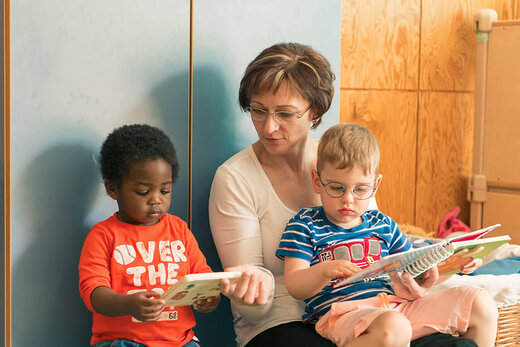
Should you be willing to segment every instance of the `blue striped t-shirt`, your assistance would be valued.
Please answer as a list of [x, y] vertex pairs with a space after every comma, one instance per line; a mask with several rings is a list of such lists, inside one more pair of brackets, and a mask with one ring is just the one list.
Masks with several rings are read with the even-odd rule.
[[[337, 259], [348, 260], [363, 268], [388, 255], [408, 250], [412, 247], [393, 219], [376, 210], [366, 211], [362, 216], [363, 223], [353, 228], [346, 229], [334, 224], [327, 219], [321, 206], [301, 210], [288, 222], [275, 255], [281, 259], [287, 256], [308, 260], [312, 266], [324, 261]], [[302, 318], [306, 321], [311, 321], [325, 314], [334, 302], [363, 299], [374, 296], [381, 292], [393, 294], [389, 280], [381, 279], [365, 282], [360, 281], [345, 285], [337, 285], [343, 278], [334, 278], [319, 293], [305, 300], [306, 311]]]

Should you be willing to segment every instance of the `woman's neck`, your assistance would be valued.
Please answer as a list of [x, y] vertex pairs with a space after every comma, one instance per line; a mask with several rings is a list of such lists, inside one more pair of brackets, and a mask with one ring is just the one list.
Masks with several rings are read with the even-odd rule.
[[293, 173], [308, 172], [309, 166], [315, 167], [317, 148], [317, 141], [308, 138], [298, 145], [286, 152], [281, 154], [274, 154], [267, 151], [260, 141], [253, 144], [253, 148], [258, 159], [264, 168], [276, 168], [277, 170], [284, 171], [288, 170]]

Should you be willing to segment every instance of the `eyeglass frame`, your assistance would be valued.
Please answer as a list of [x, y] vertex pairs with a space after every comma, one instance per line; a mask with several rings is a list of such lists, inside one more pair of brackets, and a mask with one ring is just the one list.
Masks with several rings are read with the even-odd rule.
[[[330, 182], [326, 184], [322, 181], [319, 170], [316, 170], [316, 173], [322, 186], [327, 194], [331, 197], [334, 198], [339, 198], [343, 197], [346, 193], [348, 191], [352, 192], [353, 197], [359, 200], [367, 200], [374, 196], [378, 188], [382, 178], [382, 174], [378, 174], [374, 180], [375, 185], [372, 188], [372, 186], [368, 184], [364, 184], [353, 187], [355, 188], [350, 189], [346, 187], [342, 183], [336, 182]], [[364, 187], [362, 186], [367, 186], [371, 187], [372, 190], [371, 195], [365, 198], [360, 198], [356, 195], [355, 190], [359, 187]], [[337, 184], [343, 187], [343, 191], [341, 195], [337, 196], [335, 196], [331, 195], [327, 189], [327, 187], [331, 184]]]
[[[281, 118], [283, 123], [284, 122], [288, 123], [294, 120], [302, 118], [304, 114], [310, 110], [312, 105], [309, 105], [303, 112], [299, 113], [299, 111], [291, 112], [282, 111], [278, 111], [270, 112], [266, 111], [264, 119], [260, 120], [255, 120], [251, 114], [251, 109], [253, 108], [259, 110], [264, 111], [263, 109], [257, 108], [250, 105], [249, 106], [245, 108], [246, 112], [249, 113], [250, 117], [253, 121], [259, 122], [263, 122], [266, 121], [269, 115], [273, 115], [273, 118], [277, 121], [275, 122], [280, 123]], [[277, 117], [277, 113], [291, 113], [290, 117], [284, 119], [282, 116], [280, 119], [278, 115]], [[293, 116], [296, 115], [295, 119]]]

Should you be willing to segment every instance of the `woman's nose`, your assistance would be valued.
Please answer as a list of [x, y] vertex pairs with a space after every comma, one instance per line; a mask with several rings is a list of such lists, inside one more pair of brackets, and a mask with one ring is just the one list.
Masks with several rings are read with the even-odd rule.
[[278, 121], [275, 118], [274, 113], [269, 113], [271, 114], [268, 114], [264, 122], [264, 129], [266, 132], [267, 133], [271, 133], [277, 130], [279, 127]]

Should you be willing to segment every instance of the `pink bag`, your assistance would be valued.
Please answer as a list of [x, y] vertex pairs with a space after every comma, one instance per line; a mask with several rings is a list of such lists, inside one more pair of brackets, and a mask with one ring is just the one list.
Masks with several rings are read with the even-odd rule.
[[444, 217], [440, 225], [437, 237], [440, 238], [445, 238], [450, 234], [456, 232], [471, 232], [471, 230], [468, 226], [458, 219], [456, 218], [460, 211], [460, 207], [456, 206], [452, 211], [447, 213]]

